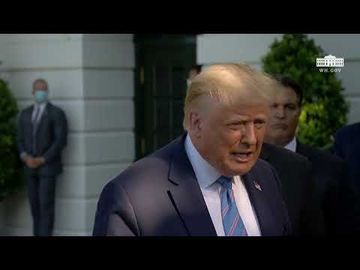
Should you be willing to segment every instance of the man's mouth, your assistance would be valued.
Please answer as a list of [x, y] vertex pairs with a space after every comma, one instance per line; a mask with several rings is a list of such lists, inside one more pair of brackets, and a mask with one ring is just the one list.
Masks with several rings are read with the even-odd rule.
[[278, 124], [274, 124], [273, 123], [272, 128], [286, 130], [288, 127], [288, 125], [283, 123], [276, 123]]
[[252, 151], [247, 151], [249, 152], [235, 152], [231, 154], [234, 156], [234, 157], [236, 161], [241, 162], [247, 162], [252, 159], [253, 153]]

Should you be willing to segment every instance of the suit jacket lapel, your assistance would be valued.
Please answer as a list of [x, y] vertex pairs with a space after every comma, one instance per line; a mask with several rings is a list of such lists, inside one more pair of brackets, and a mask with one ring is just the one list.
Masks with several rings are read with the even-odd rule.
[[174, 155], [170, 163], [169, 180], [173, 184], [169, 191], [169, 195], [172, 202], [189, 234], [192, 236], [216, 236], [216, 232], [209, 213], [199, 185], [190, 162], [185, 151], [184, 143], [185, 135], [184, 135], [178, 144], [177, 148], [174, 152]]
[[257, 179], [253, 173], [249, 172], [248, 174], [242, 176], [246, 188], [249, 196], [249, 198], [253, 207], [258, 220], [259, 225], [261, 233], [264, 236], [272, 235], [272, 228], [276, 225], [273, 223], [277, 222], [273, 218], [271, 209], [269, 207], [269, 199], [266, 191], [261, 188], [265, 185], [262, 185], [261, 179]]
[[302, 144], [297, 141], [296, 152], [302, 155], [307, 157], [307, 153], [306, 149]]
[[32, 137], [33, 135], [33, 129], [34, 125], [33, 127], [32, 117], [35, 107], [33, 104], [31, 108], [28, 112], [26, 116], [26, 122], [28, 126], [29, 133]]

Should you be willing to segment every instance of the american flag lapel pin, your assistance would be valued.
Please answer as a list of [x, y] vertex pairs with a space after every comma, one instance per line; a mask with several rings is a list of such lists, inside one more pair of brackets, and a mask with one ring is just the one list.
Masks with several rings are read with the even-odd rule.
[[254, 183], [255, 188], [259, 190], [260, 191], [262, 191], [261, 187], [255, 180]]

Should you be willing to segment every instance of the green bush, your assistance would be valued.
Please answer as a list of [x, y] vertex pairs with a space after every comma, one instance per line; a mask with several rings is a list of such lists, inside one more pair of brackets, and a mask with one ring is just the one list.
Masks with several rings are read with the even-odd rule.
[[14, 193], [23, 187], [22, 165], [16, 147], [16, 116], [18, 112], [17, 104], [9, 89], [4, 81], [0, 79], [0, 201], [10, 194]]
[[344, 89], [341, 84], [341, 81], [336, 78], [336, 73], [332, 72], [321, 73], [316, 66], [316, 58], [326, 56], [321, 47], [315, 45], [314, 41], [303, 34], [285, 34], [280, 41], [276, 39], [270, 47], [270, 51], [263, 57], [262, 62], [264, 71], [270, 74], [280, 74], [287, 75], [300, 84], [304, 92], [303, 106], [301, 115], [299, 121], [299, 130], [297, 136], [300, 142], [317, 147], [326, 147], [332, 144], [332, 135], [341, 127], [346, 124], [349, 105], [346, 102], [342, 94]]

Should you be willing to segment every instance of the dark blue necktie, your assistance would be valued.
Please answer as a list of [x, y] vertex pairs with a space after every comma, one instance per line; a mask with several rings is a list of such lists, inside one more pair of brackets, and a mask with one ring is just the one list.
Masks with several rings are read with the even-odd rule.
[[221, 176], [218, 181], [221, 185], [220, 197], [221, 199], [221, 210], [224, 229], [226, 236], [248, 236], [244, 225], [237, 208], [232, 188], [232, 183], [231, 179], [223, 176]]

